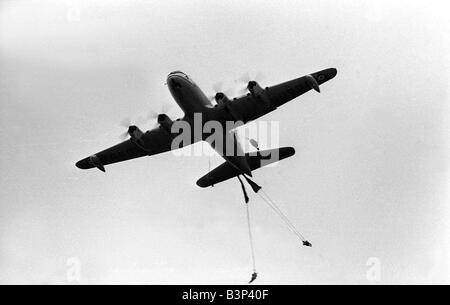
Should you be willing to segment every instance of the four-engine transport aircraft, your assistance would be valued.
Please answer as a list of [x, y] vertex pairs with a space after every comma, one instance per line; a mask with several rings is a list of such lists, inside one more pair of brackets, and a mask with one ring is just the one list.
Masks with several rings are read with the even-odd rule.
[[[240, 175], [252, 177], [252, 171], [266, 165], [294, 155], [295, 151], [292, 147], [287, 147], [262, 151], [258, 154], [244, 153], [233, 131], [226, 127], [226, 122], [241, 122], [245, 124], [258, 118], [276, 109], [280, 106], [311, 90], [320, 91], [320, 85], [328, 81], [336, 76], [338, 70], [330, 68], [263, 89], [256, 81], [249, 81], [246, 88], [247, 94], [236, 98], [230, 99], [222, 92], [217, 93], [214, 98], [217, 104], [212, 104], [210, 100], [188, 75], [180, 71], [171, 72], [167, 78], [167, 84], [172, 96], [184, 113], [184, 117], [173, 121], [164, 113], [156, 115], [159, 127], [143, 132], [135, 125], [129, 126], [127, 132], [130, 138], [114, 146], [78, 161], [75, 165], [81, 169], [97, 168], [104, 172], [106, 165], [140, 157], [154, 155], [183, 147], [199, 141], [206, 141], [224, 158], [225, 162], [198, 180], [197, 185], [201, 187], [207, 187]], [[182, 122], [191, 127], [190, 141], [183, 141], [173, 146], [174, 139], [182, 132], [173, 127], [176, 122]], [[218, 122], [223, 126], [222, 131], [223, 141], [210, 141], [212, 130], [205, 132], [203, 128], [210, 121]], [[193, 119], [201, 113], [201, 135], [195, 134], [194, 125], [199, 123]], [[262, 162], [265, 156], [270, 156], [274, 154], [278, 157]], [[227, 153], [230, 145], [234, 145], [231, 154]]]

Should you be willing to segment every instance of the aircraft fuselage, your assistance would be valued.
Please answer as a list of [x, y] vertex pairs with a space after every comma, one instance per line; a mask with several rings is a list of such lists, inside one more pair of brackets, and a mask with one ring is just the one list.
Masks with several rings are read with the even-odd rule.
[[[202, 126], [210, 120], [214, 120], [225, 123], [217, 117], [213, 106], [208, 98], [189, 76], [180, 71], [176, 71], [169, 74], [167, 78], [167, 85], [171, 94], [179, 106], [185, 114], [184, 120], [188, 122], [193, 123], [195, 113], [202, 113]], [[251, 176], [251, 171], [249, 166], [246, 161], [243, 150], [232, 133], [231, 133], [223, 126], [224, 133], [222, 137], [223, 141], [217, 142], [208, 142], [223, 158], [244, 173]], [[210, 134], [206, 134], [202, 133], [202, 139], [207, 141]], [[233, 152], [231, 155], [225, 152]]]

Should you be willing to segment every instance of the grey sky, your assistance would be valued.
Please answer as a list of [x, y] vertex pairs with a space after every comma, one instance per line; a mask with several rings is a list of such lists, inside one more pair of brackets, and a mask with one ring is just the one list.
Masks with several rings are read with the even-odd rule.
[[[81, 283], [140, 283], [243, 284], [250, 278], [251, 266], [242, 194], [236, 179], [206, 190], [198, 188], [194, 182], [208, 171], [208, 157], [176, 157], [169, 153], [108, 166], [106, 175], [97, 170], [81, 171], [73, 165], [78, 160], [118, 142], [117, 136], [124, 131], [118, 124], [125, 117], [135, 118], [168, 102], [174, 103], [164, 82], [168, 72], [179, 69], [189, 74], [207, 94], [214, 82], [225, 81], [226, 88], [237, 88], [233, 81], [247, 71], [265, 73], [264, 85], [270, 85], [332, 66], [338, 69], [337, 77], [323, 86], [322, 95], [310, 92], [263, 118], [280, 121], [280, 146], [294, 146], [298, 154], [275, 167], [258, 170], [254, 177], [278, 203], [315, 247], [305, 249], [256, 195], [251, 197], [258, 270], [261, 274], [258, 284], [367, 283], [367, 259], [375, 256], [381, 263], [381, 283], [450, 283], [450, 232], [448, 146], [449, 25], [447, 1], [148, 1], [82, 1], [1, 1], [0, 11], [0, 283], [67, 283], [67, 260], [73, 256], [81, 261]], [[219, 158], [212, 158], [213, 166], [221, 162]], [[176, 106], [170, 114], [181, 115]]]

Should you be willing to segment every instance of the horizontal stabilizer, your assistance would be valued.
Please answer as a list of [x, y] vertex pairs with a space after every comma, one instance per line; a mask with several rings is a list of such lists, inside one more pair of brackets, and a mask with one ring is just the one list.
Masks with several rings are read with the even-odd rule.
[[[295, 149], [291, 147], [281, 147], [283, 148], [272, 149], [255, 152], [247, 153], [245, 155], [249, 166], [252, 171], [259, 168], [284, 159], [293, 156], [295, 153]], [[197, 185], [203, 188], [211, 186], [227, 180], [237, 176], [241, 174], [234, 166], [227, 162], [225, 162], [211, 171], [207, 174], [202, 177], [197, 181]]]

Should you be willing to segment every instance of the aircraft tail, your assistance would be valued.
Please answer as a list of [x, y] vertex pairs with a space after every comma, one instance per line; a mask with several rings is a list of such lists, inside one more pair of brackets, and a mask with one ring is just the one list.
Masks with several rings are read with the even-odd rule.
[[[245, 155], [247, 162], [249, 166], [252, 171], [256, 169], [260, 168], [279, 161], [292, 156], [295, 154], [295, 149], [291, 147], [281, 147], [283, 148], [272, 149], [247, 153]], [[237, 169], [228, 162], [223, 163], [202, 177], [197, 181], [197, 185], [202, 188], [209, 187], [237, 176], [241, 174]]]

